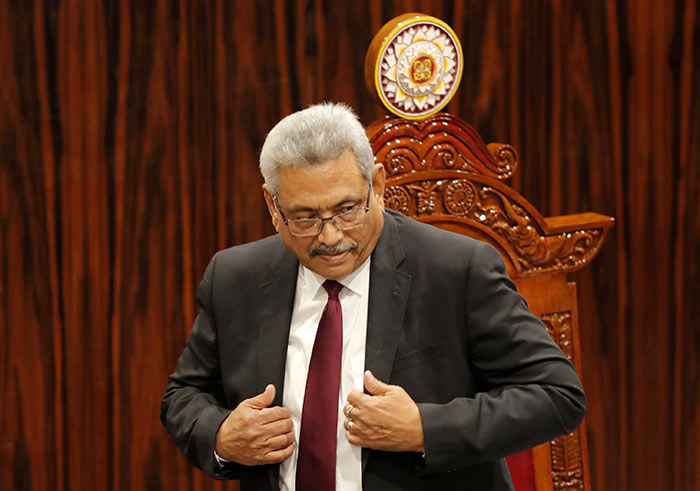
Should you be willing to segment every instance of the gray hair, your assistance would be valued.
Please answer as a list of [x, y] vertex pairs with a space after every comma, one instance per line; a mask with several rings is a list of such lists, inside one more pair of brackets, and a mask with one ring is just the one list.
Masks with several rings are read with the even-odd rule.
[[338, 157], [346, 150], [350, 149], [358, 162], [361, 173], [369, 182], [371, 178], [374, 162], [374, 155], [363, 127], [355, 113], [347, 105], [327, 102], [310, 106], [306, 109], [291, 114], [284, 118], [268, 133], [260, 154], [260, 171], [272, 194], [279, 192], [278, 174], [281, 167], [319, 164]]

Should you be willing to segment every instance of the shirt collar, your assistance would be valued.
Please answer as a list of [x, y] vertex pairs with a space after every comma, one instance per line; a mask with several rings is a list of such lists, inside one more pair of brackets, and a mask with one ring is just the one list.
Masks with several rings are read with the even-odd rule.
[[[362, 296], [368, 295], [369, 291], [369, 276], [371, 260], [371, 254], [359, 268], [337, 281], [343, 285], [347, 290], [355, 294]], [[312, 294], [313, 298], [323, 290], [322, 286], [326, 279], [322, 276], [312, 271], [299, 263], [299, 276], [302, 280], [303, 288]]]

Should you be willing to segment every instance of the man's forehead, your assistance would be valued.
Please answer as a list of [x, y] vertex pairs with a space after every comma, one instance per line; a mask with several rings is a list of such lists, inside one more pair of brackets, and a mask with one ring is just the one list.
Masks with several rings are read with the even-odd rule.
[[362, 173], [354, 155], [350, 154], [349, 156], [343, 155], [337, 159], [333, 159], [320, 163], [291, 166], [283, 166], [280, 170], [278, 176], [278, 195], [303, 193], [304, 194], [326, 194], [334, 191], [350, 193], [357, 190], [361, 191], [369, 183]]

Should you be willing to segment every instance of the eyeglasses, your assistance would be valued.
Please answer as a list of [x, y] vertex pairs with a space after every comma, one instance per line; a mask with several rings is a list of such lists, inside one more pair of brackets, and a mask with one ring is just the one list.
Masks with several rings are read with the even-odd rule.
[[326, 221], [331, 221], [337, 229], [343, 231], [355, 228], [363, 224], [364, 218], [369, 209], [372, 185], [370, 181], [368, 188], [368, 194], [366, 202], [364, 206], [355, 207], [339, 213], [327, 218], [310, 218], [288, 219], [285, 215], [280, 206], [276, 196], [271, 197], [282, 217], [284, 223], [288, 228], [290, 233], [295, 236], [313, 236], [317, 235], [321, 232]]

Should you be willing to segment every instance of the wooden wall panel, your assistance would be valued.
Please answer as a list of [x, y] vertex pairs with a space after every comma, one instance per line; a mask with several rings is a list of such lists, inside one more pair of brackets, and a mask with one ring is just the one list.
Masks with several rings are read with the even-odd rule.
[[185, 463], [158, 422], [160, 396], [196, 313], [194, 290], [213, 251], [273, 233], [260, 192], [257, 156], [267, 131], [285, 114], [317, 101], [332, 99], [352, 104], [366, 124], [385, 114], [365, 92], [362, 73], [365, 50], [376, 30], [393, 15], [419, 10], [445, 19], [462, 39], [466, 62], [462, 87], [448, 109], [474, 125], [488, 141], [510, 142], [520, 152], [521, 168], [511, 182], [546, 215], [596, 210], [616, 217], [617, 223], [595, 263], [577, 274], [584, 381], [589, 396], [588, 429], [592, 490], [700, 490], [700, 296], [700, 12], [700, 2], [519, 0], [414, 0], [338, 2], [319, 0], [155, 1], [0, 0], [0, 423], [0, 489], [231, 489], [236, 486], [214, 483]]

